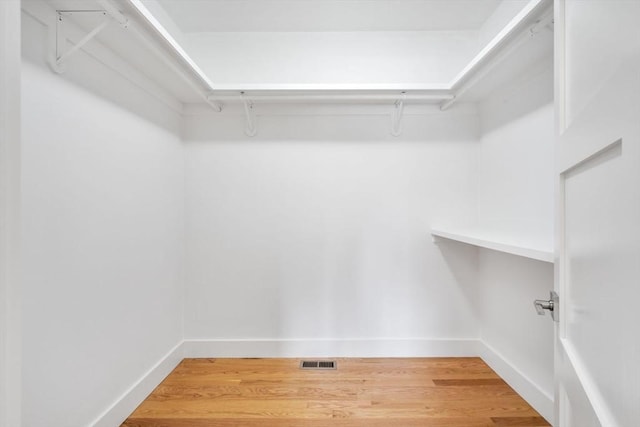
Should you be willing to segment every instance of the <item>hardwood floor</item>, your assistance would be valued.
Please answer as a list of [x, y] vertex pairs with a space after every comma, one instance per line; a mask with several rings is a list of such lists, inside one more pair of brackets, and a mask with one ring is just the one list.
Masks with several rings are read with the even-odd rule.
[[399, 427], [448, 426], [475, 427], [518, 426], [539, 427], [550, 425], [502, 380], [480, 358], [423, 358], [391, 359], [337, 359], [337, 370], [300, 370], [299, 359], [185, 359], [155, 390], [124, 423], [122, 427], [314, 427], [326, 426], [347, 427]]

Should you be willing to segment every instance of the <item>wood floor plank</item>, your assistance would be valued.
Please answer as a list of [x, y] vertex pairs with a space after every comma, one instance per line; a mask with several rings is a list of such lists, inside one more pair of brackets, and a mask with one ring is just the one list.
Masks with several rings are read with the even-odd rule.
[[434, 379], [433, 381], [436, 386], [452, 387], [463, 386], [490, 386], [507, 385], [503, 380], [499, 378], [481, 379], [466, 379]]
[[492, 417], [492, 420], [495, 426], [512, 427], [538, 427], [549, 426], [549, 425], [544, 418], [537, 416], [530, 417]]
[[176, 400], [183, 400], [187, 398], [209, 400], [213, 399], [228, 400], [245, 400], [258, 398], [263, 400], [286, 399], [293, 400], [324, 399], [357, 400], [359, 395], [359, 388], [340, 385], [318, 385], [307, 383], [289, 384], [285, 385], [275, 382], [255, 384], [240, 386], [199, 386], [189, 385], [171, 386], [163, 385], [157, 388], [153, 394], [149, 396], [148, 400], [162, 402]]
[[[329, 421], [325, 420], [301, 419], [266, 419], [243, 420], [235, 418], [229, 419], [192, 419], [186, 420], [179, 418], [159, 420], [154, 418], [147, 419], [136, 419], [128, 420], [121, 427], [388, 427], [393, 426], [393, 422], [388, 419], [333, 419]], [[401, 423], [395, 423], [399, 427], [449, 427], [453, 426], [466, 427], [495, 427], [494, 423], [489, 419], [484, 418], [480, 419], [466, 417], [461, 418], [431, 419], [427, 420], [423, 418], [416, 419], [404, 418]]]
[[377, 427], [398, 425], [403, 427], [442, 426], [490, 427], [511, 425], [534, 427], [548, 425], [539, 415], [479, 358], [380, 358], [376, 359], [337, 359], [339, 369], [323, 371], [299, 370], [299, 359], [185, 359], [126, 420], [122, 427], [254, 427], [314, 427], [325, 426], [348, 427]]

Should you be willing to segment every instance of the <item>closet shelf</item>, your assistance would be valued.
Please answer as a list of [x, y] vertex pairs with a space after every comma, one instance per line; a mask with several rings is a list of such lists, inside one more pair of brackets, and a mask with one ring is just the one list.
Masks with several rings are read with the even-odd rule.
[[[125, 16], [131, 16], [141, 27], [143, 31], [138, 31], [138, 39], [148, 39], [146, 45], [153, 44], [160, 55], [172, 58], [172, 69], [179, 71], [183, 80], [190, 81], [202, 98], [217, 111], [221, 111], [226, 104], [263, 103], [335, 103], [390, 104], [401, 102], [420, 104], [439, 104], [444, 111], [460, 99], [473, 99], [473, 88], [478, 86], [482, 89], [487, 76], [494, 75], [504, 66], [508, 74], [519, 75], [521, 69], [505, 60], [515, 51], [524, 51], [515, 60], [516, 64], [524, 63], [524, 67], [529, 66], [527, 49], [521, 49], [522, 45], [526, 44], [552, 22], [552, 0], [529, 0], [519, 13], [449, 82], [435, 85], [423, 84], [398, 85], [390, 84], [372, 84], [364, 85], [342, 84], [333, 85], [255, 84], [221, 85], [211, 80], [179, 42], [185, 38], [173, 24], [152, 11], [156, 9], [138, 0], [121, 0], [116, 3], [122, 8]], [[113, 0], [97, 0], [108, 11]]]
[[[72, 47], [69, 52], [82, 51], [103, 63], [175, 111], [182, 114], [186, 104], [208, 105], [219, 113], [228, 105], [244, 106], [245, 102], [271, 104], [374, 104], [395, 106], [400, 103], [427, 105], [436, 104], [444, 111], [456, 102], [475, 102], [504, 82], [519, 76], [543, 55], [551, 55], [552, 33], [544, 30], [552, 27], [551, 0], [529, 0], [520, 12], [456, 75], [438, 84], [417, 83], [399, 84], [253, 84], [219, 84], [205, 73], [182, 45], [186, 37], [170, 21], [164, 18], [160, 7], [154, 3], [137, 0], [96, 0], [92, 2], [70, 2], [66, 0], [22, 1], [22, 10], [41, 23], [51, 28], [53, 35], [58, 25], [63, 38], [53, 37], [49, 42], [52, 49], [66, 39]], [[53, 62], [52, 67], [58, 71], [64, 71], [57, 62], [66, 62], [68, 55]], [[103, 15], [111, 17], [102, 23]], [[61, 21], [61, 11], [66, 11]]]
[[550, 263], [554, 263], [554, 255], [553, 248], [539, 243], [528, 243], [524, 244], [519, 240], [506, 234], [502, 234], [487, 230], [476, 229], [454, 230], [449, 231], [441, 229], [432, 229], [431, 234], [436, 242], [440, 238], [456, 241], [479, 247], [506, 253]]

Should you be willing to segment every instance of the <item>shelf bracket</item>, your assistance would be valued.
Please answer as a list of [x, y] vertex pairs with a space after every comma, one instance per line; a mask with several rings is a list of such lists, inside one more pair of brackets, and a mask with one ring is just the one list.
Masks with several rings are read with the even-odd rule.
[[257, 132], [256, 119], [255, 111], [253, 102], [245, 97], [245, 92], [241, 92], [241, 99], [243, 103], [246, 119], [245, 134], [250, 137], [255, 136]]
[[402, 97], [395, 102], [391, 117], [391, 136], [398, 137], [402, 132], [402, 119], [404, 111], [404, 102], [406, 99], [406, 92], [402, 92]]
[[[128, 19], [117, 10], [110, 10], [106, 8], [103, 10], [56, 10], [56, 20], [54, 40], [52, 49], [53, 53], [50, 63], [51, 67], [55, 72], [60, 73], [65, 71], [64, 64], [69, 58], [77, 52], [106, 28], [115, 20], [125, 28], [128, 26]], [[71, 47], [67, 50], [67, 40], [64, 34], [64, 26], [65, 18], [75, 14], [100, 14], [103, 18], [99, 24], [85, 36]]]

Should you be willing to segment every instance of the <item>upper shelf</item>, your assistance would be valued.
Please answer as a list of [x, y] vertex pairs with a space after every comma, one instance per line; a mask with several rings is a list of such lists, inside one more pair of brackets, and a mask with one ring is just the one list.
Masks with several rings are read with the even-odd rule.
[[[536, 35], [551, 25], [552, 17], [550, 0], [530, 0], [462, 69], [450, 82], [437, 85], [363, 85], [342, 85], [258, 84], [221, 85], [213, 83], [179, 43], [185, 36], [163, 8], [148, 9], [140, 0], [125, 0], [129, 6], [148, 27], [152, 28], [166, 46], [170, 47], [183, 63], [189, 66], [191, 73], [208, 83], [208, 98], [220, 102], [241, 102], [245, 99], [249, 99], [253, 102], [278, 103], [285, 102], [360, 102], [365, 103], [377, 102], [384, 103], [400, 101], [411, 103], [439, 103], [442, 109], [448, 108], [474, 86], [494, 72], [494, 68]], [[518, 58], [518, 63], [527, 62], [526, 56]], [[397, 67], [402, 67], [402, 63], [398, 63]]]
[[431, 233], [434, 238], [443, 238], [497, 251], [541, 261], [552, 263], [554, 262], [554, 253], [551, 243], [547, 246], [540, 242], [526, 242], [520, 241], [508, 234], [503, 234], [475, 229], [448, 231], [437, 229], [432, 229]]
[[[185, 41], [162, 18], [160, 11], [153, 7], [157, 3], [138, 0], [94, 0], [81, 3], [87, 10], [77, 10], [80, 2], [69, 0], [23, 1], [23, 10], [54, 30], [61, 11], [73, 12], [64, 15], [63, 32], [72, 47], [86, 42], [80, 49], [100, 60], [155, 97], [178, 111], [184, 104], [207, 103], [218, 111], [226, 104], [241, 104], [248, 100], [254, 103], [333, 103], [391, 104], [401, 101], [411, 104], [438, 104], [444, 110], [460, 99], [475, 101], [478, 86], [494, 87], [496, 83], [492, 76], [499, 75], [501, 79], [515, 78], [536, 60], [536, 55], [521, 54], [513, 55], [517, 51], [527, 51], [538, 42], [529, 42], [540, 38], [532, 35], [549, 32], [543, 30], [551, 26], [551, 0], [532, 0], [496, 35], [486, 45], [451, 81], [435, 85], [425, 84], [286, 84], [221, 84], [206, 73], [185, 48]], [[112, 18], [109, 25], [100, 30], [95, 39], [87, 43], [85, 37], [104, 23], [92, 19], [93, 14], [82, 12], [102, 12]], [[402, 63], [393, 66], [401, 70]]]

